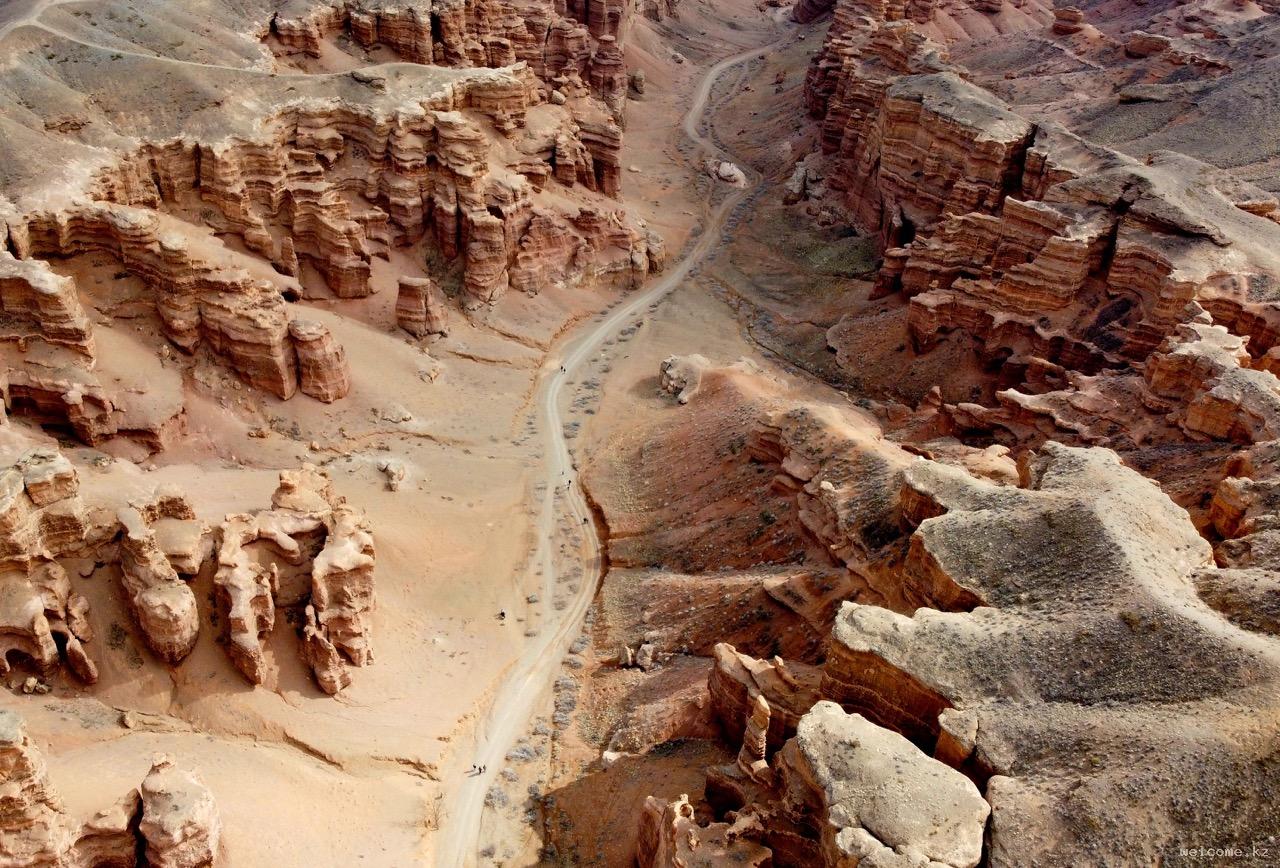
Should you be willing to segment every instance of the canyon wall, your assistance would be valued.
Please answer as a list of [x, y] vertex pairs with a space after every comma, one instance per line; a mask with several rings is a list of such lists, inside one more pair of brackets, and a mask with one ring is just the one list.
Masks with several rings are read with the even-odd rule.
[[[678, 412], [695, 418], [662, 423], [646, 436], [687, 445], [688, 425], [725, 444], [739, 436], [726, 421], [748, 413], [757, 446], [722, 453], [717, 473], [730, 480], [752, 466], [773, 475], [768, 487], [785, 495], [768, 507], [851, 573], [834, 611], [819, 616], [831, 631], [824, 649], [767, 659], [722, 643], [711, 650], [705, 695], [737, 762], [707, 768], [699, 813], [685, 801], [650, 800], [640, 818], [638, 864], [660, 866], [729, 859], [749, 864], [842, 865], [889, 857], [911, 865], [1041, 864], [1080, 858], [1105, 862], [1115, 845], [1144, 863], [1176, 850], [1189, 829], [1212, 830], [1225, 841], [1261, 840], [1276, 818], [1268, 798], [1280, 780], [1253, 759], [1276, 750], [1268, 727], [1280, 659], [1273, 645], [1269, 529], [1274, 443], [1253, 447], [1249, 463], [1215, 489], [1213, 513], [1223, 540], [1214, 551], [1184, 509], [1110, 450], [1046, 443], [1013, 459], [1003, 447], [977, 448], [947, 438], [899, 445], [855, 410], [807, 407], [756, 374], [703, 364], [700, 387]], [[728, 588], [731, 572], [710, 567], [667, 591], [695, 607], [671, 613], [689, 629], [722, 625], [724, 600], [701, 603], [700, 582]], [[675, 627], [648, 633], [656, 659], [674, 667], [687, 633]], [[759, 634], [739, 632], [736, 641], [764, 650]], [[608, 496], [603, 507], [611, 522], [624, 518]], [[664, 557], [677, 558], [684, 545], [675, 542]]]
[[[208, 67], [216, 88], [236, 98], [203, 103], [169, 74], [188, 59], [165, 54], [141, 28], [125, 33], [100, 12], [86, 13], [91, 24], [137, 41], [138, 52], [113, 52], [75, 41], [61, 30], [18, 29], [7, 38], [10, 48], [66, 55], [34, 78], [20, 70], [9, 73], [4, 185], [0, 190], [0, 276], [6, 320], [7, 409], [72, 429], [93, 445], [122, 434], [161, 449], [182, 427], [181, 413], [159, 417], [137, 412], [131, 397], [100, 377], [93, 322], [112, 313], [101, 289], [81, 285], [88, 263], [128, 280], [139, 304], [153, 310], [168, 345], [184, 356], [208, 355], [243, 380], [284, 400], [300, 392], [325, 403], [342, 399], [350, 385], [346, 356], [321, 323], [303, 321], [289, 304], [307, 298], [359, 299], [371, 295], [374, 261], [402, 248], [415, 258], [443, 263], [457, 304], [469, 310], [498, 303], [510, 287], [529, 294], [564, 286], [634, 287], [663, 262], [661, 240], [626, 215], [618, 203], [627, 74], [617, 42], [626, 9], [598, 2], [558, 13], [550, 3], [291, 3], [277, 10], [231, 9], [211, 0], [191, 10], [228, 34], [236, 62]], [[42, 173], [41, 149], [58, 153], [67, 164], [66, 179]], [[62, 96], [34, 103], [26, 99], [37, 88], [52, 88]], [[376, 62], [369, 52], [390, 51], [390, 62]]]
[[[859, 226], [877, 237], [884, 259], [876, 279], [876, 295], [908, 300], [908, 339], [919, 356], [961, 333], [970, 338], [979, 362], [998, 372], [999, 404], [993, 408], [962, 407], [952, 414], [956, 430], [1014, 442], [1048, 435], [1074, 437], [1080, 428], [1048, 405], [1115, 403], [1138, 387], [1127, 374], [1139, 374], [1156, 352], [1172, 353], [1191, 323], [1214, 323], [1242, 339], [1247, 351], [1237, 363], [1260, 392], [1274, 394], [1270, 353], [1277, 340], [1280, 308], [1267, 289], [1280, 273], [1277, 199], [1262, 188], [1183, 154], [1159, 150], [1140, 160], [1073, 134], [1052, 119], [1034, 119], [968, 79], [970, 72], [947, 58], [964, 41], [939, 37], [937, 14], [847, 0], [836, 4], [826, 42], [807, 73], [806, 99], [809, 112], [820, 121], [825, 183]], [[849, 318], [830, 329], [829, 342], [844, 366], [857, 367], [858, 325]], [[1129, 50], [1118, 63], [1131, 74], [1140, 67], [1151, 80], [1186, 78], [1185, 67], [1156, 66], [1145, 51]], [[1152, 436], [1162, 426], [1133, 423], [1131, 429], [1085, 440], [1126, 446]], [[1230, 423], [1204, 425], [1197, 436], [1236, 438]], [[1016, 34], [1028, 40], [1063, 31], [1061, 16], [1055, 28], [1027, 28]]]
[[[625, 575], [607, 575], [596, 636], [622, 634], [631, 592], [609, 586], [679, 567], [681, 581], [646, 579], [643, 637], [658, 667], [707, 672], [695, 701], [710, 706], [729, 756], [644, 805], [637, 824], [639, 865], [992, 865], [1174, 861], [1190, 834], [1246, 851], [1274, 825], [1271, 729], [1277, 671], [1273, 529], [1275, 464], [1280, 213], [1273, 162], [1241, 158], [1214, 100], [1233, 92], [1237, 107], [1264, 76], [1275, 10], [1249, 2], [1062, 5], [1010, 2], [802, 2], [791, 11], [795, 22], [827, 24], [825, 46], [812, 58], [800, 97], [815, 126], [787, 143], [814, 144], [765, 194], [780, 198], [782, 220], [814, 219], [815, 241], [785, 263], [817, 260], [832, 227], [864, 236], [876, 256], [869, 276], [823, 274], [804, 289], [820, 299], [790, 300], [776, 262], [753, 268], [740, 256], [726, 274], [780, 284], [763, 291], [731, 286], [731, 297], [759, 307], [747, 324], [767, 336], [845, 302], [824, 336], [844, 375], [822, 402], [809, 382], [680, 355], [662, 362], [658, 381], [680, 418], [654, 418], [641, 451], [614, 441], [600, 460], [635, 462], [633, 473], [598, 469], [599, 502]], [[898, 391], [897, 379], [916, 366], [940, 373], [924, 396]], [[822, 570], [829, 598], [778, 574]], [[657, 769], [671, 742], [652, 744], [635, 767]], [[697, 493], [676, 493], [663, 476], [691, 473]], [[783, 604], [787, 614], [760, 605], [744, 619], [753, 592]], [[785, 644], [778, 634], [825, 633], [825, 642]], [[1254, 136], [1270, 106], [1239, 121]], [[814, 373], [806, 347], [781, 352]], [[777, 213], [755, 218], [765, 238]]]

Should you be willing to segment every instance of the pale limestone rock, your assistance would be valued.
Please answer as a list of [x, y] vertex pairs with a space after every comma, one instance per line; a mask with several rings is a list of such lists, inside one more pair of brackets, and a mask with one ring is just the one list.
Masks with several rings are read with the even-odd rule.
[[221, 821], [213, 797], [198, 775], [179, 768], [166, 756], [156, 761], [141, 787], [142, 815], [139, 832], [145, 843], [147, 864], [156, 868], [204, 868], [215, 864], [221, 832]]
[[789, 803], [812, 812], [822, 823], [821, 838], [824, 863], [833, 866], [866, 863], [908, 868], [942, 865], [958, 868], [974, 868], [982, 858], [984, 828], [991, 809], [973, 783], [965, 775], [926, 755], [901, 735], [871, 723], [858, 714], [848, 714], [833, 702], [817, 703], [800, 721], [797, 735], [779, 754], [778, 763]]

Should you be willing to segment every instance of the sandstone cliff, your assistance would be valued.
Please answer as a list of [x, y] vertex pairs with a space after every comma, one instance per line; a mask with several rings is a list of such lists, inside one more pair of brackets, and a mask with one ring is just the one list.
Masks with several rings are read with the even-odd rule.
[[[206, 67], [213, 88], [238, 97], [207, 103], [190, 100], [184, 81], [168, 74], [194, 62], [141, 29], [117, 33], [117, 42], [137, 41], [125, 54], [78, 42], [56, 26], [18, 29], [5, 38], [11, 50], [27, 50], [36, 39], [66, 56], [41, 81], [65, 96], [40, 102], [42, 117], [23, 108], [24, 72], [10, 72], [0, 109], [7, 130], [0, 183], [0, 274], [8, 334], [0, 336], [7, 371], [5, 406], [51, 424], [69, 424], [89, 444], [127, 433], [162, 449], [182, 422], [179, 415], [150, 420], [137, 432], [138, 399], [99, 376], [92, 323], [114, 311], [84, 285], [81, 263], [106, 260], [138, 287], [137, 303], [153, 310], [166, 341], [186, 356], [209, 354], [247, 382], [283, 399], [301, 392], [325, 402], [342, 399], [351, 382], [344, 350], [316, 324], [293, 313], [287, 302], [324, 293], [343, 299], [369, 296], [374, 259], [406, 247], [417, 257], [461, 262], [460, 303], [469, 309], [498, 302], [510, 286], [527, 293], [564, 285], [633, 287], [661, 263], [661, 243], [619, 210], [621, 128], [628, 75], [616, 40], [625, 8], [609, 1], [558, 12], [552, 4], [332, 2], [242, 5], [205, 0], [186, 12], [226, 35], [224, 62]], [[365, 65], [347, 74], [287, 73], [302, 58], [331, 51], [336, 33], [368, 49], [387, 47], [405, 62]], [[68, 168], [65, 179], [44, 173], [43, 152], [56, 153]], [[103, 28], [116, 16], [99, 9], [92, 21]], [[265, 61], [261, 39], [279, 55]]]

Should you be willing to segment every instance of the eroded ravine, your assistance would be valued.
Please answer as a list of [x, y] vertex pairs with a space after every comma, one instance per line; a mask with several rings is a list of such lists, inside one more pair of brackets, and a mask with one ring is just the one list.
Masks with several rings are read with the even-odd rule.
[[[548, 599], [559, 569], [554, 554], [557, 521], [567, 512], [572, 527], [583, 527], [582, 560], [587, 576], [600, 577], [602, 549], [564, 432], [560, 401], [564, 386], [593, 358], [603, 342], [630, 321], [643, 318], [647, 307], [667, 296], [724, 242], [724, 232], [733, 211], [752, 193], [760, 180], [751, 173], [747, 186], [730, 193], [712, 211], [701, 234], [684, 255], [658, 278], [613, 309], [606, 317], [568, 340], [561, 350], [545, 360], [536, 403], [548, 443], [544, 481], [547, 489], [538, 518], [538, 544], [528, 568], [541, 576]], [[436, 865], [459, 866], [476, 863], [486, 793], [497, 777], [504, 756], [527, 727], [540, 699], [546, 695], [571, 641], [579, 632], [596, 590], [596, 580], [581, 583], [566, 608], [527, 645], [504, 680], [480, 726], [470, 765], [486, 769], [482, 774], [464, 774], [459, 761], [452, 772], [461, 782], [452, 799], [453, 808], [443, 822], [436, 849]], [[682, 122], [682, 131], [694, 143], [696, 152], [731, 158], [702, 129], [709, 116], [712, 91], [724, 75], [774, 50], [782, 39], [736, 54], [717, 62], [701, 78]]]

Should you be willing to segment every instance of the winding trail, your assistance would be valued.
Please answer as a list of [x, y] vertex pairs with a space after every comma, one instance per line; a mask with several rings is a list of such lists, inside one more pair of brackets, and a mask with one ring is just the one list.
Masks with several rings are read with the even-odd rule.
[[[485, 798], [511, 748], [528, 727], [538, 702], [552, 684], [594, 598], [602, 563], [602, 548], [564, 434], [560, 400], [564, 386], [597, 351], [603, 342], [628, 322], [644, 318], [645, 309], [676, 288], [722, 241], [722, 234], [732, 212], [753, 190], [760, 180], [753, 177], [753, 183], [728, 195], [712, 212], [696, 242], [680, 261], [643, 289], [629, 296], [602, 320], [566, 341], [558, 354], [547, 357], [535, 400], [547, 439], [546, 490], [537, 524], [539, 542], [529, 566], [543, 577], [542, 599], [549, 603], [558, 578], [553, 547], [557, 532], [557, 506], [562, 505], [571, 527], [585, 530], [582, 566], [586, 572], [568, 606], [543, 625], [541, 632], [527, 644], [500, 686], [478, 731], [472, 763], [486, 768], [485, 774], [464, 776], [455, 792], [437, 839], [435, 864], [441, 868], [461, 868], [477, 863]], [[723, 74], [771, 52], [781, 44], [781, 40], [731, 56], [712, 66], [700, 81], [681, 126], [684, 132], [702, 151], [721, 155], [721, 150], [700, 129], [706, 118], [711, 92]]]

